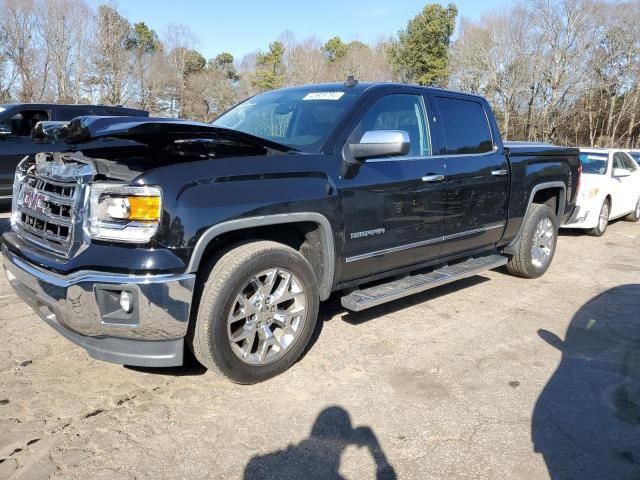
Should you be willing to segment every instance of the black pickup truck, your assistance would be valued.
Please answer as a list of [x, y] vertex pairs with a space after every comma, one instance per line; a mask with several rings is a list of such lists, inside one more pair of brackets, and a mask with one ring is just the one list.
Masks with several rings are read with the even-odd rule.
[[158, 119], [81, 117], [65, 125], [41, 123], [33, 134], [42, 141], [53, 138], [67, 142], [67, 152], [41, 153], [22, 161], [16, 172], [11, 228], [3, 236], [4, 269], [13, 287], [44, 321], [98, 359], [131, 365], [180, 366], [186, 345], [203, 365], [240, 383], [255, 383], [284, 371], [302, 354], [314, 330], [320, 302], [338, 291], [344, 308], [355, 312], [506, 264], [508, 272], [531, 279], [545, 273], [555, 253], [558, 223], [571, 216], [580, 179], [578, 150], [539, 144], [503, 144], [490, 107], [482, 97], [443, 90], [404, 85], [350, 83], [284, 88], [247, 99], [210, 124]]
[[76, 117], [89, 115], [112, 116], [125, 116], [148, 117], [148, 112], [141, 110], [116, 106], [75, 104], [19, 103], [14, 104], [0, 104], [0, 206], [4, 203], [8, 204], [11, 198], [13, 181], [16, 168], [19, 162], [27, 155], [34, 155], [39, 152], [67, 147], [64, 143], [57, 146], [36, 144], [31, 140], [31, 132], [34, 126], [41, 121], [69, 121]]

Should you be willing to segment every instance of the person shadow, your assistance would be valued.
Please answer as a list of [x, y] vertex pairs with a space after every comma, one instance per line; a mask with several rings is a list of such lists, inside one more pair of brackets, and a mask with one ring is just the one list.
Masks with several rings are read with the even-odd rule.
[[353, 428], [348, 412], [339, 406], [332, 406], [322, 411], [314, 423], [309, 437], [296, 445], [290, 445], [285, 449], [254, 457], [247, 464], [244, 473], [244, 480], [279, 479], [341, 479], [339, 472], [342, 453], [349, 445], [368, 449], [376, 465], [376, 480], [393, 480], [397, 478], [394, 469], [389, 463], [375, 435], [370, 427], [364, 426]]
[[562, 359], [557, 369], [544, 388], [535, 405], [532, 418], [532, 440], [535, 451], [542, 454], [551, 479], [640, 479], [640, 284], [627, 284], [610, 289], [588, 301], [572, 318], [564, 340], [547, 330], [539, 330], [539, 336], [552, 346], [562, 352]]

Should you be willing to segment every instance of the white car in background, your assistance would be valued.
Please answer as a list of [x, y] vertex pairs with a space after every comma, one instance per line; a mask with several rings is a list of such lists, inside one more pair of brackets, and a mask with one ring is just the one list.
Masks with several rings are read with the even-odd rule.
[[577, 207], [572, 217], [561, 227], [586, 229], [590, 235], [603, 236], [610, 220], [622, 217], [629, 221], [636, 222], [640, 219], [640, 167], [629, 153], [618, 149], [608, 149], [580, 148], [580, 156], [582, 167], [582, 173], [577, 202]]

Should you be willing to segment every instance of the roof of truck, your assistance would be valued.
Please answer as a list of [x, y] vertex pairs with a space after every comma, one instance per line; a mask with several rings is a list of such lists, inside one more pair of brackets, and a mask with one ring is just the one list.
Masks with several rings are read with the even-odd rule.
[[352, 90], [362, 92], [369, 89], [375, 89], [387, 87], [405, 87], [418, 88], [436, 92], [441, 92], [452, 93], [475, 97], [485, 100], [483, 96], [477, 94], [431, 86], [423, 86], [415, 84], [392, 82], [358, 82], [351, 85], [344, 83], [328, 83], [300, 85], [284, 87], [276, 90], [306, 90], [313, 89], [323, 91], [336, 90], [345, 91]]

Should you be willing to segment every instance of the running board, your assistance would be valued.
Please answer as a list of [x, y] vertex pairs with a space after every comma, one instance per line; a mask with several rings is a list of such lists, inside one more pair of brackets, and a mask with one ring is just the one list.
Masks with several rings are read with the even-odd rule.
[[407, 296], [430, 289], [493, 269], [497, 268], [506, 264], [508, 260], [505, 256], [495, 254], [470, 259], [466, 261], [449, 266], [442, 267], [429, 273], [412, 275], [383, 284], [360, 290], [355, 291], [341, 298], [341, 303], [344, 308], [356, 312]]

